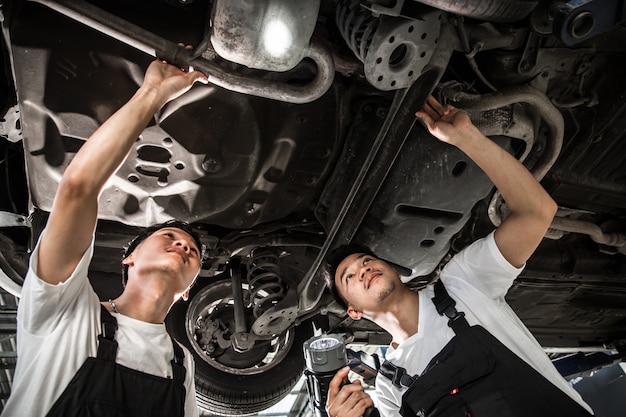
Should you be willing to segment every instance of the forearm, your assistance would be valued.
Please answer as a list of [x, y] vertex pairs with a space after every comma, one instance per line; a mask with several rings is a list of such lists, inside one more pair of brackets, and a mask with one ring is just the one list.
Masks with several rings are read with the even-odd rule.
[[486, 173], [500, 192], [511, 212], [498, 228], [495, 234], [496, 243], [503, 256], [515, 267], [521, 267], [532, 254], [543, 238], [557, 209], [556, 203], [526, 168], [510, 154], [482, 134], [471, 122], [466, 113], [449, 105], [443, 106], [431, 95], [426, 104], [416, 115], [421, 118], [430, 132], [441, 141], [454, 145], [465, 153]]
[[196, 71], [189, 73], [162, 61], [153, 61], [147, 69], [142, 86], [128, 102], [102, 125], [83, 145], [66, 170], [59, 185], [50, 217], [40, 244], [40, 257], [37, 271], [41, 279], [54, 285], [67, 279], [79, 261], [90, 242], [96, 226], [98, 209], [98, 198], [107, 181], [116, 171], [123, 162], [140, 134], [153, 116], [165, 103], [179, 96], [191, 88], [195, 81], [209, 82], [204, 75]]
[[156, 91], [152, 89], [141, 87], [131, 99], [101, 126], [94, 133], [83, 145], [66, 170], [63, 177], [60, 187], [71, 187], [75, 189], [73, 198], [80, 198], [83, 193], [85, 198], [96, 199], [107, 181], [116, 171], [126, 158], [131, 148], [151, 118], [160, 108], [163, 104]]
[[68, 278], [90, 242], [97, 222], [98, 202], [99, 195], [107, 181], [124, 161], [131, 147], [156, 111], [160, 108], [161, 104], [153, 90], [142, 88], [119, 110], [100, 127], [83, 145], [66, 170], [60, 183], [40, 248], [40, 259], [37, 272], [41, 279], [52, 284], [56, 284]]
[[550, 196], [526, 168], [514, 157], [482, 134], [473, 126], [463, 131], [464, 137], [455, 144], [462, 150], [487, 174], [501, 194], [511, 212], [498, 228], [495, 234], [495, 241], [502, 255], [515, 267], [521, 267], [533, 253], [543, 238], [557, 209], [557, 205]]
[[551, 219], [557, 206], [550, 196], [528, 170], [514, 157], [498, 145], [483, 135], [474, 125], [464, 130], [460, 136], [451, 142], [460, 149], [474, 161], [488, 176], [502, 195], [511, 211], [517, 214], [537, 216]]

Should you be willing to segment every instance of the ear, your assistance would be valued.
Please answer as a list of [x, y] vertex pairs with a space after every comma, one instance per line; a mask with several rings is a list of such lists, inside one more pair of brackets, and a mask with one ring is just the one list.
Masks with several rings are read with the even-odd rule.
[[189, 295], [189, 289], [187, 289], [182, 295], [181, 297], [185, 302], [188, 301]]
[[135, 262], [134, 261], [133, 253], [129, 254], [127, 257], [122, 260], [122, 264], [127, 265], [131, 265]]
[[355, 309], [353, 306], [349, 305], [347, 310], [347, 314], [354, 320], [360, 320], [362, 317], [363, 313]]

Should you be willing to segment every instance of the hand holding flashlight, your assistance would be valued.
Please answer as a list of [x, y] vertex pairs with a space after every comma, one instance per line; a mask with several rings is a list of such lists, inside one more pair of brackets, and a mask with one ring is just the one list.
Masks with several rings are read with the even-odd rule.
[[339, 370], [329, 385], [327, 409], [328, 416], [337, 417], [373, 417], [372, 414], [379, 415], [370, 396], [365, 391], [359, 380], [349, 383], [347, 377], [351, 368], [347, 367]]
[[347, 376], [350, 370], [355, 370], [365, 378], [372, 379], [376, 376], [376, 370], [369, 366], [366, 359], [355, 352], [349, 350], [351, 358], [349, 362], [343, 337], [331, 334], [310, 338], [303, 346], [306, 365], [305, 373], [311, 408], [317, 417], [379, 417], [379, 413], [370, 397], [364, 390], [359, 380], [349, 384]]

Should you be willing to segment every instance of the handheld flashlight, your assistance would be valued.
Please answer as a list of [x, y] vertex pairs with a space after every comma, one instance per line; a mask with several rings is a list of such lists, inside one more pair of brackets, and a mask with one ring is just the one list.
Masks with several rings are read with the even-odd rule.
[[[334, 334], [329, 334], [314, 337], [306, 341], [303, 346], [306, 368], [304, 373], [306, 377], [307, 389], [309, 397], [310, 406], [316, 417], [328, 417], [325, 409], [330, 382], [338, 370], [349, 364], [352, 370], [365, 370], [366, 374], [364, 377], [371, 379], [376, 375], [376, 371], [359, 360], [348, 360], [345, 344], [342, 336]], [[365, 412], [364, 417], [379, 417], [379, 413], [377, 409], [373, 407], [369, 407]]]

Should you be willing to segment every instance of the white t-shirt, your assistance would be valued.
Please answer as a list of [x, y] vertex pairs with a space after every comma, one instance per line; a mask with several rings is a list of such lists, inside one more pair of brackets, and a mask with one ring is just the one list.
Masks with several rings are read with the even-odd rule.
[[[88, 269], [93, 253], [93, 241], [70, 277], [62, 284], [51, 285], [39, 279], [36, 274], [39, 248], [39, 243], [32, 254], [28, 273], [25, 279], [18, 308], [17, 353], [18, 358], [13, 381], [11, 394], [2, 413], [2, 417], [45, 416], [88, 356], [95, 357], [97, 353], [97, 337], [101, 332], [100, 303], [87, 278]], [[112, 313], [119, 325], [115, 337], [118, 343], [117, 363], [136, 370], [162, 377], [173, 377], [171, 361], [174, 355], [172, 343], [163, 323], [153, 324], [130, 318], [120, 314]], [[184, 346], [186, 375], [184, 384], [186, 389], [185, 416], [199, 416], [195, 395], [193, 356]]]
[[[559, 373], [534, 337], [505, 301], [505, 295], [515, 279], [523, 268], [515, 268], [501, 255], [492, 233], [485, 238], [478, 240], [453, 257], [441, 272], [441, 278], [449, 294], [456, 302], [456, 309], [463, 312], [470, 325], [481, 325], [506, 346], [534, 368], [546, 378], [592, 413], [591, 409]], [[421, 374], [431, 360], [454, 337], [454, 332], [447, 324], [448, 318], [438, 314], [432, 300], [435, 291], [431, 285], [419, 292], [419, 313], [418, 332], [394, 348], [389, 347], [385, 358], [395, 365], [405, 368], [409, 375]], [[395, 387], [388, 378], [378, 375], [376, 382], [376, 390], [377, 406], [384, 417], [398, 416], [404, 390]]]

